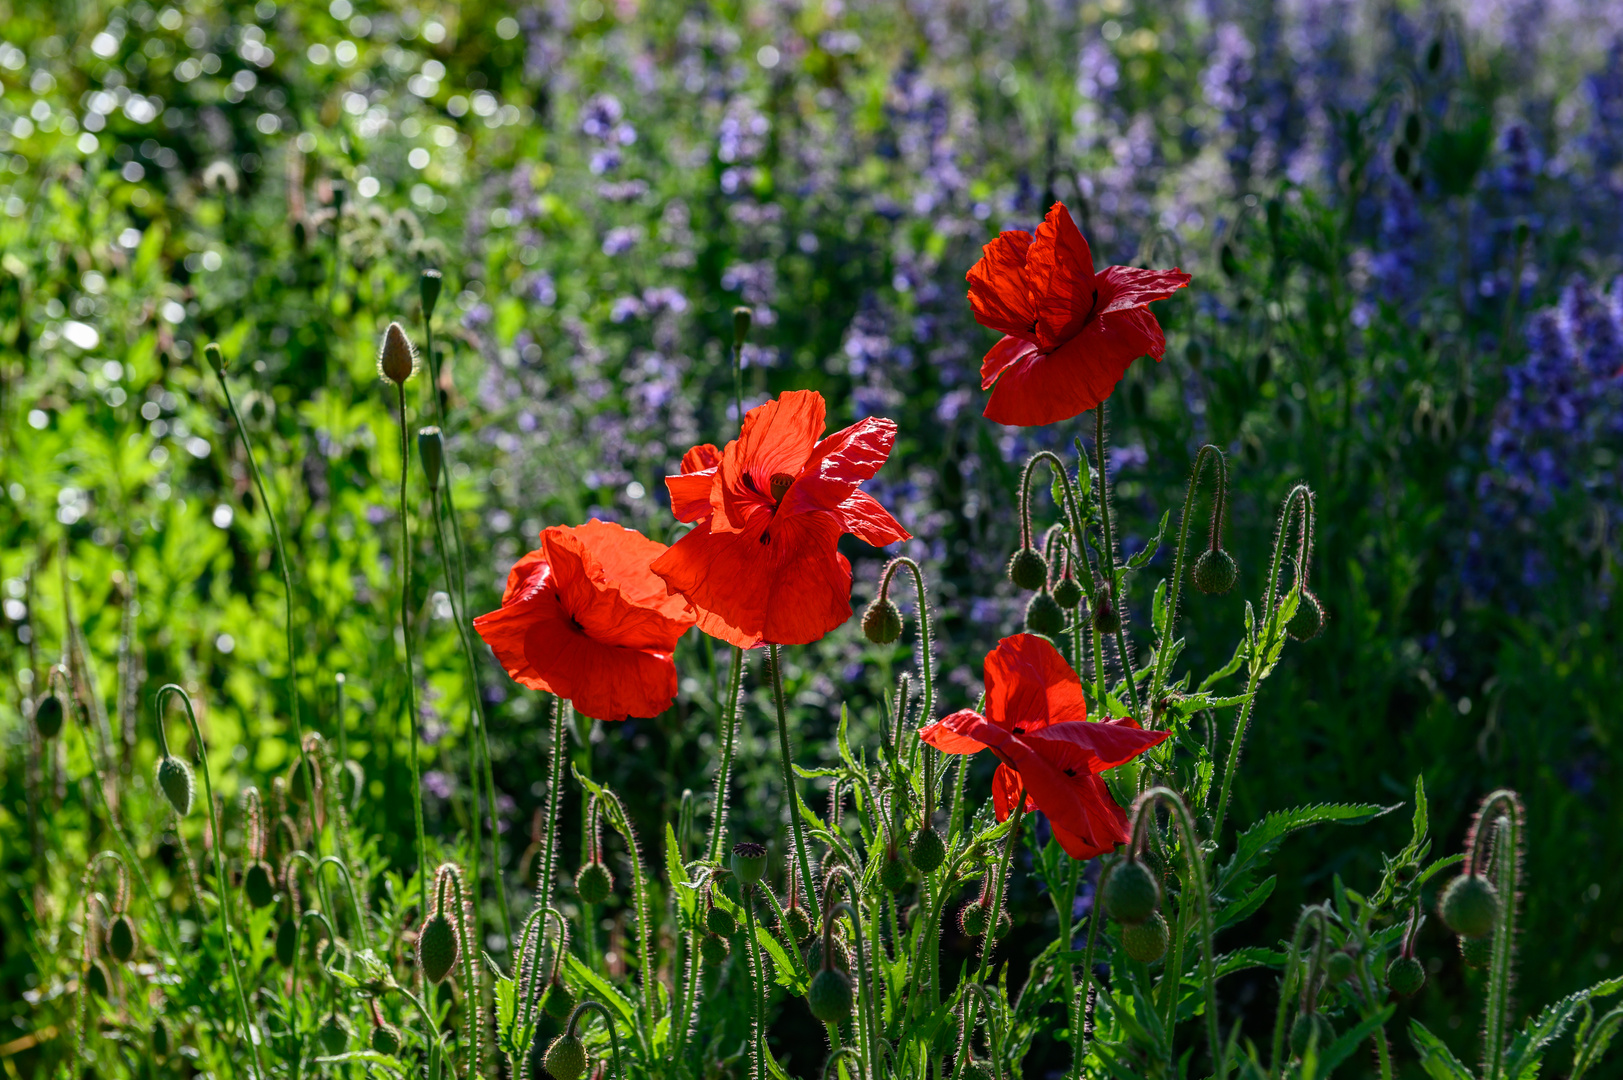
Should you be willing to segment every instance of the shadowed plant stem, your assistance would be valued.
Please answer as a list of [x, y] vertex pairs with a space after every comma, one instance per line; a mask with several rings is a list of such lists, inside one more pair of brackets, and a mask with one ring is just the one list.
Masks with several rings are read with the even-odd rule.
[[766, 1054], [764, 984], [765, 975], [756, 934], [756, 925], [754, 913], [754, 885], [744, 887], [744, 903], [746, 918], [747, 945], [749, 950], [749, 966], [752, 985], [751, 1001], [752, 1009], [752, 1076], [757, 1080], [764, 1080], [767, 1071], [765, 1061]]
[[1088, 939], [1084, 954], [1082, 983], [1076, 999], [1076, 1016], [1073, 1043], [1076, 1048], [1069, 1076], [1070, 1080], [1076, 1080], [1080, 1077], [1087, 1050], [1085, 1034], [1086, 1030], [1088, 1001], [1092, 988], [1094, 958], [1098, 929], [1103, 917], [1100, 908], [1099, 890], [1096, 884], [1089, 912], [1089, 926]]
[[419, 755], [418, 713], [416, 703], [414, 653], [410, 616], [410, 534], [408, 508], [410, 445], [408, 434], [405, 386], [397, 382], [401, 459], [399, 506], [400, 533], [400, 613], [405, 659], [405, 697], [408, 723], [411, 734], [411, 765], [413, 810], [417, 854], [417, 870], [420, 887], [420, 917], [426, 920], [429, 910], [429, 890]]
[[550, 906], [550, 896], [556, 871], [557, 843], [557, 821], [561, 802], [567, 734], [566, 700], [560, 696], [554, 696], [552, 744], [545, 821], [542, 829], [543, 841], [540, 870], [538, 874], [536, 898], [537, 906], [544, 909]]
[[721, 714], [721, 731], [722, 751], [712, 805], [712, 825], [707, 857], [710, 862], [719, 861], [725, 837], [731, 768], [735, 752], [738, 721], [738, 704], [741, 686], [744, 650], [735, 646], [730, 667], [727, 695]]
[[1106, 404], [1102, 401], [1095, 409], [1095, 449], [1099, 479], [1099, 507], [1104, 550], [1101, 560], [1109, 598], [1117, 614], [1118, 624], [1114, 635], [1124, 680], [1127, 686], [1133, 715], [1142, 721], [1143, 717], [1131, 656], [1126, 647], [1126, 615], [1117, 589], [1116, 554], [1113, 540], [1106, 452], [1105, 425]]
[[774, 693], [785, 798], [802, 886], [806, 891], [810, 912], [814, 925], [821, 919], [817, 890], [814, 886], [802, 828], [798, 790], [794, 777], [783, 682], [780, 645], [769, 644], [769, 659]]
[[1158, 696], [1168, 674], [1171, 647], [1175, 639], [1175, 628], [1178, 616], [1181, 588], [1184, 577], [1190, 520], [1199, 478], [1208, 458], [1214, 458], [1219, 480], [1213, 506], [1212, 543], [1214, 548], [1220, 535], [1225, 489], [1225, 467], [1222, 452], [1216, 447], [1208, 443], [1199, 449], [1191, 471], [1181, 517], [1179, 538], [1170, 588], [1165, 629], [1156, 652], [1155, 663], [1148, 692], [1152, 705]]
[[975, 983], [983, 985], [989, 968], [991, 955], [995, 948], [997, 928], [1002, 914], [1003, 895], [1007, 886], [1014, 857], [1019, 848], [1019, 839], [1025, 811], [1026, 796], [1023, 787], [1016, 797], [1012, 823], [1005, 841], [1005, 851], [995, 867], [996, 876], [994, 887], [985, 907], [986, 924], [982, 937], [982, 948]]

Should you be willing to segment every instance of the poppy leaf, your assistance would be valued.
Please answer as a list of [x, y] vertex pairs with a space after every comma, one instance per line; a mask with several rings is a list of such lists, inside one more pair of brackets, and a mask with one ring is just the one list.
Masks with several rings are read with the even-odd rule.
[[1149, 564], [1158, 552], [1160, 546], [1165, 536], [1170, 517], [1170, 509], [1163, 514], [1156, 536], [1150, 539], [1144, 548], [1130, 557], [1127, 563], [1128, 568], [1134, 570], [1140, 569]]

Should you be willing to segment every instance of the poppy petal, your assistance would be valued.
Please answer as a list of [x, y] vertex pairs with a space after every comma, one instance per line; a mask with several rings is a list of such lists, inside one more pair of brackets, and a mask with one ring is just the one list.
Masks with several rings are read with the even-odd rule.
[[739, 438], [727, 444], [720, 466], [724, 504], [728, 519], [736, 526], [742, 523], [745, 505], [765, 503], [769, 508], [775, 500], [768, 497], [774, 475], [798, 476], [815, 449], [826, 425], [826, 404], [821, 394], [814, 391], [790, 391], [747, 412]]
[[1096, 281], [1090, 248], [1063, 203], [1055, 203], [1039, 226], [1027, 255], [1026, 272], [1037, 315], [1037, 343], [1045, 349], [1051, 349], [1075, 336], [1098, 310], [1102, 284]]
[[983, 246], [983, 255], [966, 274], [969, 285], [968, 298], [977, 321], [982, 325], [1016, 337], [1035, 338], [1036, 310], [1031, 299], [1026, 274], [1027, 254], [1033, 239], [1029, 233], [1010, 229]]
[[698, 520], [712, 512], [712, 491], [715, 485], [716, 471], [712, 470], [678, 475], [667, 475], [665, 481], [670, 497], [672, 511], [677, 520], [686, 522]]
[[990, 389], [1002, 372], [1008, 367], [1025, 358], [1036, 354], [1040, 351], [1035, 343], [1013, 336], [1005, 336], [985, 354], [981, 368], [981, 390]]
[[1060, 821], [1049, 815], [1049, 823], [1062, 847], [1073, 859], [1084, 860], [1109, 852], [1129, 839], [1129, 823], [1125, 811], [1114, 802], [1103, 782], [1096, 777], [1088, 777], [1085, 783], [1084, 802], [1093, 808], [1093, 813], [1084, 820], [1081, 832], [1076, 829], [1078, 823], [1070, 820]]
[[[1149, 351], [1154, 342], [1145, 341], [1135, 326], [1129, 340], [1125, 341], [1092, 327], [1050, 353], [1030, 353], [1007, 367], [998, 378], [983, 414], [989, 419], [1006, 425], [1037, 426], [1068, 419], [1091, 409], [1107, 398], [1132, 362]], [[1153, 322], [1153, 317], [1141, 309], [1109, 316], [1113, 328], [1128, 316], [1141, 316]]]
[[1082, 722], [1055, 723], [1026, 738], [1034, 749], [1062, 769], [1095, 774], [1119, 766], [1169, 738], [1167, 731], [1146, 731], [1136, 726], [1112, 723]]
[[881, 547], [911, 538], [911, 534], [897, 522], [891, 514], [873, 497], [859, 490], [855, 490], [833, 511], [839, 519], [842, 529], [874, 547]]
[[506, 584], [502, 601], [504, 606], [516, 601], [522, 594], [533, 592], [544, 585], [550, 576], [550, 571], [543, 550], [537, 549], [526, 554], [511, 568]]
[[1156, 270], [1122, 266], [1110, 266], [1098, 275], [1102, 286], [1101, 295], [1109, 298], [1101, 307], [1100, 315], [1143, 306], [1154, 301], [1166, 299], [1190, 283], [1192, 276], [1175, 268], [1171, 270]]
[[921, 727], [918, 732], [920, 740], [942, 752], [950, 754], [973, 754], [988, 748], [986, 743], [974, 737], [979, 725], [990, 726], [980, 714], [968, 709], [963, 709], [948, 715], [933, 723]]
[[526, 662], [540, 676], [537, 687], [570, 699], [578, 710], [589, 717], [606, 721], [622, 721], [630, 716], [653, 717], [668, 708], [677, 693], [676, 669], [669, 654], [605, 644], [583, 633], [565, 616], [536, 620], [523, 637]]
[[721, 464], [722, 453], [712, 444], [701, 444], [693, 447], [685, 453], [680, 463], [680, 473], [688, 474], [713, 470]]
[[872, 478], [886, 461], [895, 442], [896, 426], [892, 420], [871, 416], [820, 441], [782, 498], [779, 513], [799, 513], [811, 510], [832, 510], [841, 504], [862, 482]]
[[621, 525], [594, 520], [575, 528], [552, 527], [543, 532], [543, 544], [564, 609], [588, 636], [601, 643], [666, 652], [695, 621], [685, 598], [670, 595], [663, 581], [651, 572], [648, 566], [668, 549]]
[[[1005, 764], [1000, 764], [993, 777], [992, 784], [992, 793], [996, 820], [1000, 822], [1007, 820], [1023, 791], [1024, 787], [1021, 773]], [[1037, 808], [1029, 793], [1026, 793], [1026, 811], [1031, 811]]]

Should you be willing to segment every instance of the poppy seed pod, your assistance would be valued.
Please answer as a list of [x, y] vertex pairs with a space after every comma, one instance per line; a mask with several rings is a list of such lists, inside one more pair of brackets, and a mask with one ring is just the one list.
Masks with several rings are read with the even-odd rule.
[[370, 1038], [370, 1047], [374, 1052], [388, 1056], [393, 1056], [400, 1050], [402, 1043], [401, 1031], [384, 1021], [373, 1027]]
[[1045, 589], [1034, 594], [1027, 607], [1025, 615], [1025, 626], [1031, 632], [1056, 640], [1065, 630], [1065, 618], [1063, 610], [1052, 594]]
[[456, 933], [449, 918], [443, 913], [436, 913], [425, 922], [419, 933], [417, 943], [418, 961], [426, 979], [431, 983], [439, 983], [448, 976], [456, 964], [460, 951]]
[[1237, 565], [1231, 555], [1221, 548], [1209, 548], [1198, 557], [1191, 571], [1192, 582], [1201, 592], [1211, 595], [1223, 595], [1233, 589], [1238, 579]]
[[945, 844], [940, 834], [932, 826], [926, 825], [918, 830], [910, 844], [910, 856], [915, 867], [922, 873], [927, 875], [932, 873], [941, 866], [945, 858]]
[[1483, 938], [1493, 932], [1499, 913], [1499, 898], [1495, 886], [1485, 877], [1471, 872], [1454, 879], [1444, 893], [1439, 908], [1444, 923], [1457, 934], [1467, 938]]
[[218, 344], [210, 341], [204, 348], [204, 353], [206, 361], [217, 377], [222, 377], [229, 366]]
[[726, 937], [730, 937], [737, 933], [738, 928], [736, 920], [728, 910], [712, 905], [707, 909], [705, 919], [706, 926], [710, 933]]
[[576, 877], [576, 887], [578, 896], [583, 903], [594, 905], [603, 903], [611, 893], [613, 886], [613, 876], [605, 865], [600, 862], [593, 861], [582, 867]]
[[1332, 984], [1340, 984], [1351, 978], [1354, 973], [1356, 965], [1353, 956], [1344, 951], [1338, 950], [1331, 953], [1326, 960], [1325, 971], [1327, 981]]
[[1121, 627], [1121, 617], [1108, 596], [1101, 592], [1093, 611], [1092, 620], [1094, 628], [1103, 635], [1114, 635]]
[[250, 904], [256, 908], [263, 908], [271, 904], [275, 899], [276, 892], [274, 878], [270, 867], [261, 859], [249, 865], [243, 877], [243, 891]]
[[398, 322], [391, 322], [385, 330], [378, 357], [378, 367], [381, 377], [401, 387], [417, 372], [417, 353]]
[[342, 1053], [348, 1045], [352, 1033], [347, 1020], [334, 1012], [329, 1014], [319, 1029], [318, 1036], [324, 1049], [331, 1055]]
[[430, 426], [418, 430], [418, 443], [419, 453], [425, 475], [431, 489], [437, 490], [443, 464], [443, 440], [440, 428], [436, 426]]
[[1048, 572], [1047, 562], [1042, 553], [1031, 547], [1021, 547], [1012, 557], [1008, 566], [1008, 575], [1012, 583], [1023, 590], [1034, 591], [1043, 588], [1046, 584]]
[[1487, 936], [1481, 937], [1471, 937], [1459, 936], [1458, 941], [1462, 959], [1467, 966], [1478, 969], [1486, 969], [1492, 960], [1492, 938]]
[[1150, 917], [1139, 923], [1125, 925], [1122, 930], [1123, 947], [1130, 957], [1142, 963], [1153, 963], [1164, 956], [1170, 940], [1169, 926], [1160, 912], [1153, 912]]
[[751, 886], [762, 880], [767, 868], [767, 848], [762, 844], [745, 841], [734, 845], [732, 850], [731, 869], [742, 885]]
[[544, 1057], [544, 1068], [556, 1080], [578, 1080], [586, 1074], [588, 1066], [586, 1050], [580, 1038], [568, 1032], [557, 1036], [549, 1046]]
[[420, 296], [425, 320], [432, 317], [440, 294], [443, 282], [442, 274], [439, 270], [430, 268], [422, 271], [420, 278]]
[[1392, 992], [1400, 996], [1411, 996], [1419, 991], [1423, 986], [1426, 978], [1424, 966], [1418, 959], [1408, 956], [1398, 956], [1389, 964], [1386, 973], [1387, 985]]
[[801, 906], [795, 905], [786, 908], [784, 912], [783, 929], [787, 938], [793, 943], [797, 944], [807, 938], [811, 933], [812, 928], [810, 918]]
[[1306, 1052], [1311, 1041], [1320, 1053], [1335, 1040], [1335, 1032], [1329, 1020], [1317, 1013], [1302, 1013], [1296, 1018], [1290, 1030], [1289, 1043], [1292, 1053], [1299, 1058]]
[[701, 941], [700, 949], [702, 958], [705, 964], [714, 967], [724, 962], [730, 953], [730, 946], [726, 939], [714, 933], [707, 933]]
[[865, 610], [861, 624], [864, 635], [870, 642], [881, 645], [893, 644], [899, 638], [902, 628], [902, 617], [898, 606], [886, 596], [879, 596]]
[[542, 1009], [551, 1017], [560, 1021], [567, 1019], [575, 1004], [575, 997], [572, 991], [560, 981], [554, 979], [549, 984], [542, 1000]]
[[158, 786], [179, 817], [186, 817], [192, 808], [195, 792], [195, 780], [191, 768], [183, 759], [166, 754], [158, 763], [156, 773]]
[[842, 971], [825, 967], [814, 976], [808, 989], [807, 1000], [814, 1018], [824, 1023], [840, 1023], [850, 1017], [854, 1002], [851, 978]]
[[47, 693], [39, 701], [35, 708], [34, 715], [35, 727], [42, 739], [51, 739], [60, 733], [64, 720], [64, 708], [61, 700], [55, 693]]
[[1305, 588], [1301, 592], [1296, 610], [1287, 624], [1286, 630], [1293, 639], [1304, 642], [1315, 637], [1322, 631], [1324, 619], [1322, 605], [1314, 593]]
[[1079, 582], [1071, 575], [1068, 570], [1055, 585], [1052, 592], [1055, 601], [1062, 609], [1073, 610], [1077, 608], [1083, 598], [1083, 592]]
[[1148, 869], [1138, 859], [1128, 859], [1112, 868], [1105, 878], [1102, 890], [1102, 901], [1105, 912], [1112, 918], [1124, 924], [1141, 923], [1156, 913], [1160, 902], [1160, 885]]
[[120, 963], [128, 962], [134, 954], [136, 941], [134, 927], [127, 915], [119, 914], [110, 925], [108, 933], [108, 951]]
[[732, 312], [733, 326], [733, 339], [735, 348], [742, 346], [746, 340], [751, 328], [753, 315], [750, 306], [735, 306]]

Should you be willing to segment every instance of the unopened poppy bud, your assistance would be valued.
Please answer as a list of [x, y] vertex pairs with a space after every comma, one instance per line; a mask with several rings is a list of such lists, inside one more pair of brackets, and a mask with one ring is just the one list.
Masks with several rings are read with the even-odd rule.
[[443, 281], [441, 271], [431, 268], [422, 271], [420, 278], [420, 295], [425, 321], [432, 317], [441, 291]]
[[1133, 959], [1146, 964], [1160, 960], [1165, 953], [1170, 940], [1169, 926], [1160, 912], [1154, 912], [1143, 922], [1125, 925], [1122, 930], [1122, 940], [1124, 949]]
[[714, 933], [707, 933], [701, 941], [700, 949], [702, 958], [705, 964], [714, 967], [724, 962], [730, 953], [730, 946], [726, 939]]
[[115, 959], [122, 963], [128, 962], [134, 954], [136, 941], [134, 927], [127, 915], [120, 914], [111, 923], [108, 934], [108, 950]]
[[767, 847], [758, 843], [745, 841], [734, 845], [732, 850], [731, 867], [734, 874], [743, 885], [752, 886], [763, 879], [767, 866]]
[[425, 474], [431, 489], [437, 490], [443, 464], [443, 441], [441, 431], [436, 425], [420, 429], [418, 436], [419, 454]]
[[1045, 589], [1034, 594], [1028, 604], [1025, 615], [1025, 624], [1028, 631], [1056, 640], [1063, 633], [1065, 626], [1065, 618], [1063, 610], [1052, 594]]
[[1441, 69], [1443, 57], [1443, 40], [1439, 37], [1433, 39], [1427, 50], [1425, 58], [1425, 66], [1428, 73], [1435, 74]]
[[334, 1012], [329, 1014], [318, 1031], [318, 1037], [323, 1047], [329, 1055], [341, 1054], [347, 1047], [352, 1033], [349, 1024], [345, 1018]]
[[807, 1000], [814, 1018], [824, 1023], [840, 1023], [850, 1017], [854, 1002], [851, 978], [843, 972], [826, 966], [813, 977], [807, 995]]
[[745, 342], [752, 326], [752, 308], [745, 306], [737, 306], [732, 310], [734, 347], [741, 347]]
[[1046, 585], [1048, 573], [1047, 561], [1042, 553], [1031, 547], [1021, 547], [1011, 559], [1008, 568], [1008, 577], [1019, 588], [1030, 591], [1041, 589]]
[[880, 884], [891, 893], [898, 893], [907, 887], [909, 876], [907, 863], [899, 852], [893, 849], [888, 851], [881, 866], [879, 877]]
[[990, 1062], [986, 1059], [970, 1057], [965, 1063], [962, 1072], [962, 1080], [994, 1080], [995, 1074]]
[[285, 918], [279, 923], [274, 942], [274, 956], [279, 965], [285, 968], [291, 968], [296, 958], [297, 925], [292, 918]]
[[1073, 610], [1077, 608], [1083, 598], [1083, 592], [1080, 583], [1071, 575], [1068, 570], [1055, 585], [1052, 592], [1055, 601], [1062, 609]]
[[1154, 875], [1137, 859], [1131, 858], [1114, 866], [1103, 881], [1102, 901], [1105, 912], [1112, 918], [1124, 924], [1133, 924], [1143, 922], [1156, 912], [1160, 902], [1160, 887]]
[[249, 865], [244, 875], [243, 884], [244, 895], [254, 908], [263, 908], [270, 905], [274, 900], [276, 895], [274, 879], [271, 869], [262, 859]]
[[59, 734], [63, 726], [64, 710], [61, 699], [55, 693], [48, 693], [39, 700], [34, 712], [34, 722], [41, 739], [51, 739]]
[[576, 878], [577, 894], [583, 903], [594, 905], [603, 903], [611, 893], [613, 886], [612, 874], [602, 862], [593, 861], [582, 867]]
[[795, 905], [785, 909], [782, 927], [786, 936], [792, 944], [797, 944], [807, 938], [811, 933], [812, 928], [810, 918], [802, 907]]
[[968, 904], [961, 910], [959, 920], [960, 928], [967, 937], [977, 937], [984, 934], [986, 925], [985, 905], [978, 899]]
[[1197, 559], [1192, 570], [1192, 580], [1197, 589], [1209, 595], [1222, 595], [1233, 589], [1238, 580], [1238, 569], [1232, 556], [1221, 548], [1212, 548], [1203, 552]]
[[542, 1000], [542, 1009], [550, 1016], [559, 1021], [566, 1020], [574, 1007], [575, 999], [573, 992], [562, 982], [555, 979], [550, 982]]
[[1314, 593], [1304, 587], [1300, 594], [1297, 607], [1286, 628], [1290, 636], [1298, 641], [1308, 641], [1315, 637], [1322, 631], [1324, 619], [1322, 606]]
[[370, 1038], [370, 1047], [374, 1052], [388, 1056], [393, 1056], [400, 1050], [402, 1043], [402, 1038], [399, 1030], [386, 1022], [382, 1022], [373, 1027]]
[[1392, 992], [1400, 996], [1411, 996], [1419, 991], [1424, 984], [1426, 976], [1424, 966], [1418, 959], [1408, 956], [1399, 956], [1389, 964], [1386, 973], [1387, 985]]
[[195, 781], [191, 768], [183, 759], [166, 754], [158, 763], [156, 773], [158, 786], [179, 817], [187, 817], [192, 806], [195, 792]]
[[159, 1057], [167, 1056], [170, 1049], [170, 1038], [168, 1028], [162, 1016], [154, 1019], [151, 1032], [151, 1046], [154, 1054]]
[[1459, 936], [1458, 942], [1463, 962], [1469, 967], [1483, 969], [1488, 967], [1492, 958], [1492, 937], [1473, 937]]
[[864, 613], [862, 621], [862, 630], [867, 639], [875, 644], [884, 645], [892, 644], [899, 638], [902, 628], [902, 617], [898, 606], [886, 596], [878, 596], [868, 607]]
[[929, 825], [925, 825], [918, 830], [913, 839], [910, 848], [910, 856], [915, 867], [922, 873], [928, 876], [941, 866], [945, 858], [945, 844], [939, 832]]
[[106, 997], [110, 991], [110, 976], [105, 967], [100, 960], [92, 960], [85, 974], [85, 983], [91, 992], [99, 996]]
[[385, 330], [378, 358], [380, 376], [400, 387], [413, 376], [417, 369], [417, 354], [399, 322], [391, 322]]
[[1500, 903], [1496, 887], [1485, 877], [1471, 872], [1454, 879], [1445, 891], [1440, 904], [1440, 913], [1445, 924], [1457, 934], [1469, 938], [1482, 938], [1492, 933], [1497, 922]]
[[556, 1080], [578, 1080], [586, 1074], [588, 1066], [586, 1050], [580, 1038], [566, 1031], [553, 1040], [546, 1052], [544, 1059], [544, 1068]]
[[1335, 1033], [1331, 1024], [1321, 1013], [1300, 1013], [1291, 1027], [1289, 1044], [1294, 1055], [1301, 1057], [1306, 1053], [1310, 1044], [1314, 1046], [1321, 1052], [1335, 1040]]
[[426, 979], [431, 983], [439, 983], [449, 975], [457, 962], [460, 949], [456, 932], [449, 918], [444, 913], [435, 913], [424, 923], [419, 933], [417, 943], [418, 962]]
[[222, 377], [229, 366], [218, 344], [210, 341], [204, 348], [205, 358], [211, 369], [218, 377]]
[[1103, 635], [1114, 635], [1121, 627], [1121, 618], [1108, 596], [1101, 591], [1099, 595], [1092, 614], [1092, 620], [1094, 628]]
[[1355, 970], [1355, 962], [1353, 957], [1345, 951], [1338, 950], [1331, 953], [1326, 960], [1325, 972], [1327, 981], [1333, 985], [1342, 983], [1351, 978]]
[[726, 909], [712, 906], [707, 909], [705, 921], [707, 929], [712, 933], [725, 937], [730, 937], [737, 933], [737, 921]]

